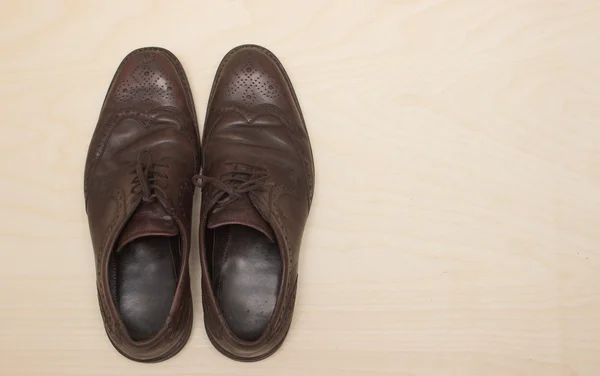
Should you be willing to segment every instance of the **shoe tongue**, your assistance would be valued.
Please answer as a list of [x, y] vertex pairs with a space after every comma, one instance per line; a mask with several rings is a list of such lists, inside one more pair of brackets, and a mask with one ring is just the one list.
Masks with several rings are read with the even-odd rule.
[[250, 227], [261, 232], [268, 238], [270, 242], [275, 243], [273, 229], [269, 225], [262, 217], [252, 203], [247, 194], [245, 194], [239, 198], [223, 207], [215, 210], [209, 214], [207, 222], [207, 227], [211, 229], [227, 225], [241, 225]]
[[121, 249], [128, 243], [141, 237], [150, 236], [176, 236], [179, 232], [177, 225], [171, 215], [169, 215], [157, 199], [151, 202], [146, 202], [142, 201], [132, 215], [121, 232], [117, 244], [117, 250]]

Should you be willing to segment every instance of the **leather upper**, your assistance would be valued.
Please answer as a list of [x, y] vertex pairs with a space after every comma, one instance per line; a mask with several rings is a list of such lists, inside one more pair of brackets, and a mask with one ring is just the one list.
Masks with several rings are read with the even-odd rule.
[[[199, 140], [192, 98], [184, 72], [174, 55], [161, 48], [144, 48], [132, 52], [122, 62], [107, 93], [90, 146], [85, 168], [85, 200], [96, 263], [98, 296], [105, 327], [110, 340], [121, 353], [135, 360], [150, 361], [166, 357], [189, 336], [192, 317], [192, 306], [189, 282], [188, 262], [190, 245], [191, 214], [194, 188], [191, 179], [200, 167]], [[140, 204], [145, 194], [136, 175], [136, 167], [143, 161], [146, 165], [152, 165], [164, 179], [152, 198], [172, 218], [181, 239], [181, 271], [170, 311], [164, 326], [154, 338], [141, 342], [133, 341], [127, 333], [111, 298], [107, 271], [110, 254], [117, 248], [120, 234]], [[144, 232], [144, 226], [151, 226], [152, 215], [145, 223], [142, 215], [138, 215], [141, 224], [136, 224], [136, 231]]]
[[218, 70], [209, 101], [203, 136], [203, 175], [217, 178], [231, 172], [260, 173], [265, 176], [259, 189], [251, 191], [248, 195], [253, 205], [270, 227], [279, 246], [283, 263], [282, 279], [274, 311], [266, 330], [259, 339], [249, 342], [237, 338], [228, 326], [218, 305], [210, 281], [210, 264], [207, 258], [206, 242], [207, 222], [213, 209], [222, 196], [214, 186], [208, 185], [203, 188], [200, 222], [200, 249], [202, 265], [202, 281], [206, 328], [211, 339], [220, 351], [231, 357], [241, 360], [257, 360], [271, 354], [283, 340], [290, 326], [295, 300], [299, 251], [304, 228], [311, 204], [314, 186], [314, 167], [309, 139], [295, 94], [283, 67], [271, 52], [259, 46], [245, 45], [234, 49], [225, 56]]

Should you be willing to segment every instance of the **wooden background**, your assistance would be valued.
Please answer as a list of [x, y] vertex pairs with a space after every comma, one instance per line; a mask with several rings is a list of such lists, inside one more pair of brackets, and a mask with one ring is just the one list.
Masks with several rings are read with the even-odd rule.
[[[0, 1], [0, 375], [62, 376], [109, 375], [268, 375], [531, 376], [600, 375], [600, 2], [591, 0], [214, 1]], [[167, 47], [180, 58], [191, 81], [199, 116], [203, 120], [210, 87], [218, 62], [229, 49], [244, 42], [265, 45], [281, 58], [296, 88], [312, 139], [317, 173], [315, 198], [301, 252], [299, 292], [293, 329], [277, 355], [256, 364], [234, 363], [214, 350], [204, 333], [200, 296], [198, 256], [192, 258], [196, 324], [190, 342], [178, 356], [162, 364], [142, 365], [127, 360], [113, 350], [104, 333], [95, 294], [94, 264], [83, 199], [83, 169], [86, 152], [107, 87], [120, 60], [134, 48], [151, 45]]]

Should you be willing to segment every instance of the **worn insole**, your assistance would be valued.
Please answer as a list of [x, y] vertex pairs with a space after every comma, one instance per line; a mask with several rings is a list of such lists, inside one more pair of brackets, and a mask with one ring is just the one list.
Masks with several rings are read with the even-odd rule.
[[116, 307], [132, 339], [136, 341], [141, 341], [151, 338], [163, 327], [171, 307], [177, 283], [177, 270], [179, 266], [179, 237], [147, 236], [132, 241], [113, 254], [111, 258], [111, 288]]
[[274, 310], [281, 281], [282, 273], [282, 261], [277, 243], [273, 243], [262, 233], [250, 227], [239, 225], [226, 225], [215, 229], [213, 241], [213, 285], [219, 306], [232, 332], [240, 339], [250, 341], [258, 339], [268, 324]]

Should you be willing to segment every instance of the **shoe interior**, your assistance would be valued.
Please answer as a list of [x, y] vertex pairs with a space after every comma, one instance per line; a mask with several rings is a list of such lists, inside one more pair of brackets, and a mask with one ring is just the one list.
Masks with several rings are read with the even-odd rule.
[[112, 296], [120, 316], [133, 340], [140, 341], [152, 338], [163, 327], [172, 305], [180, 266], [180, 255], [179, 236], [172, 237], [160, 236], [147, 236], [133, 240], [117, 251], [113, 252], [110, 261], [109, 278]]
[[258, 339], [267, 327], [274, 310], [282, 278], [282, 261], [278, 244], [272, 242], [262, 233], [250, 227], [239, 225], [226, 225], [208, 231], [207, 241], [208, 260], [213, 260], [209, 268], [214, 291], [219, 306], [233, 334], [242, 340], [251, 341]]

